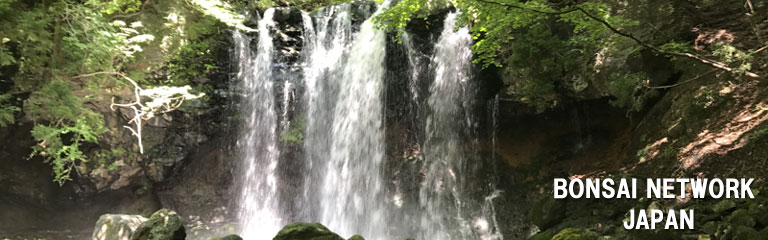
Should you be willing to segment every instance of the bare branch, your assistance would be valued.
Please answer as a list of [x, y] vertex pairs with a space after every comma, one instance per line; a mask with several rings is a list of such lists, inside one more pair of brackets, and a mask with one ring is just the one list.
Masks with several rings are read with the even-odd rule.
[[[132, 84], [134, 98], [132, 102], [124, 103], [115, 103], [114, 96], [110, 105], [110, 109], [115, 111], [116, 107], [129, 108], [135, 112], [133, 116], [128, 122], [128, 124], [135, 124], [135, 128], [128, 126], [123, 127], [131, 131], [132, 135], [136, 137], [139, 145], [140, 153], [144, 153], [142, 141], [142, 136], [143, 120], [148, 120], [154, 117], [158, 113], [167, 113], [177, 109], [181, 106], [186, 99], [191, 98], [197, 98], [202, 96], [202, 94], [197, 95], [193, 95], [188, 92], [190, 88], [189, 86], [181, 87], [160, 87], [146, 90], [140, 87], [138, 83], [124, 74], [125, 73], [104, 71], [80, 75], [71, 78], [75, 79], [84, 78], [99, 75], [115, 75], [120, 77]], [[146, 102], [142, 102], [142, 97], [152, 99]]]
[[713, 73], [721, 70], [722, 69], [714, 68], [704, 73], [700, 74], [695, 77], [670, 85], [660, 86], [650, 86], [644, 85], [644, 87], [651, 89], [666, 89], [676, 87], [689, 82], [696, 80]]

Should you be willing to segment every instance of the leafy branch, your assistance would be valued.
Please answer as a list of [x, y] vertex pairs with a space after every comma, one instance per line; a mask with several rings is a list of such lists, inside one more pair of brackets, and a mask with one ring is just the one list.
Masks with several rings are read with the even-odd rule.
[[[685, 57], [699, 62], [712, 67], [730, 72], [736, 71], [736, 69], [730, 67], [725, 63], [687, 52], [679, 52], [667, 51], [643, 41], [635, 36], [631, 33], [622, 31], [604, 19], [596, 16], [583, 8], [576, 5], [569, 9], [558, 11], [550, 11], [532, 8], [527, 7], [503, 2], [499, 2], [491, 0], [478, 0], [476, 1], [519, 9], [541, 14], [554, 15], [560, 15], [577, 11], [581, 13], [585, 16], [601, 24], [614, 33], [618, 35], [629, 39], [641, 46], [657, 53], [668, 56]], [[744, 70], [744, 75], [754, 78], [760, 78], [760, 75], [749, 71]], [[753, 52], [763, 51], [767, 46], [759, 49]]]

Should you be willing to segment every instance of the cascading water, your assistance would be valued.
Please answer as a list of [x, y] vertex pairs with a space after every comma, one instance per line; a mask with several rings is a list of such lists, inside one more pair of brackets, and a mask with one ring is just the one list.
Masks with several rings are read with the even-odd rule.
[[345, 62], [343, 57], [351, 35], [351, 21], [349, 17], [350, 4], [342, 4], [322, 9], [316, 18], [317, 26], [314, 28], [312, 19], [306, 14], [303, 18], [303, 23], [305, 32], [304, 71], [306, 89], [305, 94], [307, 127], [305, 131], [306, 135], [304, 146], [307, 173], [304, 182], [303, 195], [298, 205], [299, 215], [308, 221], [317, 221], [320, 217], [318, 202], [323, 186], [323, 180], [327, 166], [326, 163], [330, 157], [330, 152], [332, 135], [331, 130], [333, 122], [333, 110], [336, 102], [335, 97], [338, 87], [331, 79], [337, 78], [340, 73], [339, 67]]
[[[240, 202], [241, 233], [245, 239], [265, 239], [274, 236], [281, 225], [296, 221], [320, 222], [344, 237], [359, 233], [369, 239], [389, 239], [407, 237], [422, 239], [500, 239], [494, 217], [492, 202], [499, 192], [471, 189], [468, 177], [477, 175], [467, 155], [477, 149], [477, 120], [474, 115], [475, 87], [473, 83], [470, 46], [472, 42], [466, 27], [454, 32], [456, 13], [449, 13], [431, 59], [424, 53], [418, 51], [407, 33], [403, 35], [409, 70], [408, 90], [411, 97], [412, 124], [425, 133], [424, 146], [425, 158], [404, 164], [421, 169], [424, 179], [414, 176], [407, 181], [422, 185], [420, 189], [410, 192], [389, 189], [393, 184], [385, 170], [396, 167], [385, 162], [385, 80], [387, 73], [387, 35], [368, 20], [362, 21], [375, 6], [356, 3], [348, 3], [324, 8], [312, 14], [302, 13], [303, 39], [301, 67], [303, 81], [275, 83], [281, 77], [272, 73], [277, 70], [270, 28], [276, 26], [272, 19], [276, 10], [268, 9], [258, 24], [260, 42], [254, 57], [249, 50], [250, 39], [242, 33], [235, 33], [236, 51], [240, 59], [240, 75], [246, 95], [242, 107], [247, 116], [244, 133], [239, 142], [243, 155], [242, 191]], [[290, 128], [291, 116], [306, 118], [302, 153], [300, 159], [281, 159], [276, 131]], [[299, 162], [302, 179], [292, 179], [276, 175], [284, 166], [282, 160]], [[287, 107], [295, 96], [300, 98], [302, 113], [291, 114]], [[284, 192], [279, 189], [283, 185], [301, 186], [301, 190]], [[301, 96], [288, 95], [294, 89], [304, 89]], [[422, 111], [430, 116], [425, 121], [419, 119]], [[279, 199], [290, 199], [292, 203], [277, 203]], [[420, 87], [431, 83], [428, 93]]]
[[490, 224], [493, 220], [492, 211], [490, 216], [484, 212], [485, 199], [477, 199], [478, 189], [468, 183], [468, 178], [475, 175], [474, 168], [468, 160], [468, 154], [477, 148], [472, 140], [477, 137], [477, 123], [473, 108], [477, 88], [472, 81], [472, 54], [470, 48], [472, 40], [467, 27], [455, 29], [457, 13], [449, 13], [445, 20], [442, 33], [435, 46], [433, 61], [435, 78], [429, 90], [428, 106], [430, 113], [427, 119], [425, 148], [427, 176], [420, 191], [420, 204], [427, 211], [422, 217], [421, 226], [423, 230], [421, 239], [494, 239], [497, 234]]
[[233, 37], [235, 44], [235, 50], [239, 62], [238, 77], [242, 83], [242, 89], [245, 95], [241, 104], [241, 109], [246, 115], [245, 124], [242, 128], [243, 133], [238, 143], [243, 161], [241, 167], [242, 171], [240, 183], [241, 187], [239, 202], [238, 219], [240, 219], [241, 235], [247, 239], [265, 239], [275, 234], [280, 229], [282, 222], [277, 210], [277, 182], [276, 171], [279, 152], [277, 145], [277, 114], [275, 108], [272, 77], [272, 58], [273, 48], [272, 39], [268, 28], [274, 25], [273, 19], [274, 9], [270, 9], [265, 12], [263, 17], [258, 24], [259, 35], [257, 51], [255, 57], [252, 53], [250, 45], [251, 39], [243, 33], [236, 30]]
[[360, 31], [352, 36], [352, 30], [350, 6], [348, 4], [327, 9], [319, 16], [315, 42], [305, 70], [309, 107], [307, 137], [305, 148], [313, 172], [322, 171], [318, 174], [311, 174], [318, 179], [309, 180], [321, 183], [319, 192], [315, 193], [319, 201], [315, 207], [320, 209], [316, 217], [322, 222], [343, 235], [362, 234], [374, 239], [385, 235], [382, 231], [385, 224], [385, 212], [382, 201], [383, 181], [380, 175], [384, 149], [383, 128], [383, 110], [382, 91], [383, 87], [385, 47], [385, 33], [375, 28], [371, 21], [365, 21], [360, 27]]

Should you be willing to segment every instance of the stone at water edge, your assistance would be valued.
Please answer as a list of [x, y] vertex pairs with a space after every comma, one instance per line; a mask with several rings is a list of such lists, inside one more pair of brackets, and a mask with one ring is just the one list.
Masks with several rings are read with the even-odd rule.
[[362, 236], [358, 235], [354, 235], [347, 240], [365, 240]]
[[108, 214], [104, 214], [98, 219], [92, 236], [92, 240], [129, 240], [133, 232], [143, 223], [148, 220], [148, 219], [138, 215]]
[[243, 240], [243, 238], [238, 235], [234, 234], [233, 234], [222, 237], [217, 237], [209, 239], [211, 240]]
[[286, 226], [278, 232], [278, 234], [272, 240], [345, 240], [333, 232], [332, 232], [320, 223], [308, 223], [299, 222], [295, 223], [292, 223]]
[[186, 236], [185, 230], [181, 219], [176, 212], [166, 209], [161, 209], [152, 214], [148, 220], [140, 225], [134, 232], [131, 237], [131, 240], [184, 240]]

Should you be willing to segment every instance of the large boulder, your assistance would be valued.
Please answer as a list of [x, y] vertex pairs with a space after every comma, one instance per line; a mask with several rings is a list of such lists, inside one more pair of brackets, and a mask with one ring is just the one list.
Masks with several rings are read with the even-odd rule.
[[344, 240], [343, 238], [336, 234], [332, 232], [326, 227], [319, 223], [310, 223], [296, 222], [298, 223], [293, 223], [286, 226], [281, 230], [278, 233], [272, 240]]
[[131, 240], [184, 240], [186, 236], [184, 227], [180, 217], [176, 212], [166, 209], [161, 209], [152, 214], [148, 220], [140, 225], [134, 232], [132, 235]]
[[92, 237], [93, 240], [128, 240], [131, 238], [131, 234], [143, 223], [148, 219], [138, 215], [108, 214], [104, 214], [99, 219], [96, 224]]

